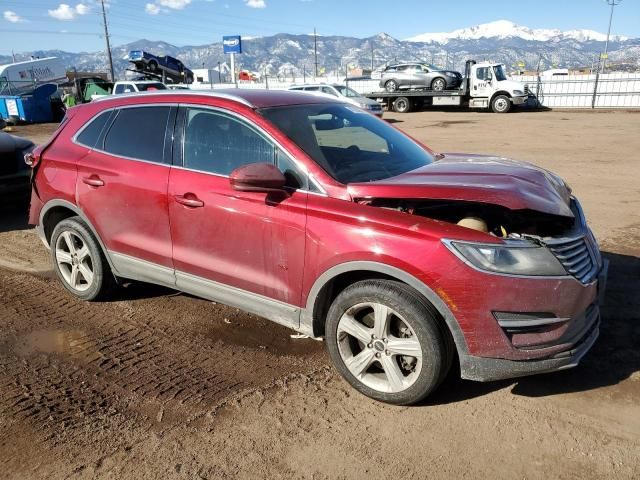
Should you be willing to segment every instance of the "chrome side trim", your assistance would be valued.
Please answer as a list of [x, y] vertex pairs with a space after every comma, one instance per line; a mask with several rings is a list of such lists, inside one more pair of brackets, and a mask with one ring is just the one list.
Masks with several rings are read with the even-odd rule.
[[572, 319], [568, 318], [564, 318], [552, 317], [550, 318], [539, 318], [526, 320], [512, 319], [499, 319], [498, 324], [502, 327], [509, 328], [542, 326], [565, 322], [566, 322]]
[[143, 281], [157, 284], [184, 292], [203, 298], [241, 309], [298, 331], [299, 326], [300, 308], [292, 305], [241, 289], [170, 268], [117, 252], [109, 251], [109, 255], [118, 269], [119, 275], [128, 279]]
[[331, 280], [341, 274], [354, 271], [368, 271], [380, 273], [390, 276], [409, 285], [424, 296], [436, 309], [444, 319], [453, 337], [459, 355], [468, 355], [469, 350], [464, 336], [456, 318], [443, 300], [429, 287], [411, 274], [392, 266], [372, 261], [354, 261], [340, 264], [329, 269], [317, 278], [311, 289], [307, 298], [306, 308], [302, 310], [300, 320], [300, 331], [312, 336], [316, 336], [318, 332], [314, 332], [314, 320], [313, 315], [316, 301], [323, 287]]
[[166, 267], [134, 257], [109, 250], [108, 254], [117, 270], [119, 275], [129, 279], [133, 279], [146, 282], [155, 283], [172, 288], [176, 288], [175, 272], [173, 268]]
[[254, 293], [182, 272], [176, 271], [176, 287], [180, 290], [204, 298], [239, 308], [282, 325], [298, 330], [299, 326], [300, 308]]

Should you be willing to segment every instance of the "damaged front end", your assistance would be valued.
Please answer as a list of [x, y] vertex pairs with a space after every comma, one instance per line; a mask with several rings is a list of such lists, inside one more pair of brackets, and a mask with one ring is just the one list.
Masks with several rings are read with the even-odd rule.
[[573, 198], [569, 199], [572, 216], [557, 215], [530, 210], [511, 210], [502, 206], [476, 202], [447, 200], [382, 198], [358, 201], [369, 206], [395, 210], [480, 231], [503, 240], [502, 244], [490, 243], [486, 245], [446, 240], [448, 247], [466, 263], [474, 268], [493, 273], [539, 276], [564, 276], [570, 274], [584, 284], [593, 281], [602, 266], [602, 260], [595, 239], [586, 224], [585, 218], [578, 202]]

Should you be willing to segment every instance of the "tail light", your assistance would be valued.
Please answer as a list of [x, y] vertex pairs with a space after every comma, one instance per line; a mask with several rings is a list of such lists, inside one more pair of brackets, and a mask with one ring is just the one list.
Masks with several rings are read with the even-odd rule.
[[42, 149], [41, 148], [37, 148], [32, 151], [24, 155], [24, 162], [34, 170], [39, 163], [41, 158]]

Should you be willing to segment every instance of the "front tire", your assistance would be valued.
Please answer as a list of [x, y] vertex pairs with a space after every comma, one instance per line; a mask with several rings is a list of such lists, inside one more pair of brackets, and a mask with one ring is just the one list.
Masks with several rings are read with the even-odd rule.
[[158, 70], [158, 66], [157, 62], [152, 60], [148, 64], [148, 68], [151, 72], [155, 72]]
[[388, 92], [395, 92], [397, 91], [399, 87], [398, 83], [394, 80], [388, 80], [385, 84], [385, 90]]
[[326, 326], [327, 349], [337, 370], [356, 390], [376, 400], [397, 405], [409, 405], [422, 400], [436, 388], [447, 374], [451, 361], [451, 353], [433, 307], [409, 287], [398, 282], [385, 280], [365, 280], [353, 284], [339, 294], [329, 309]]
[[431, 87], [433, 91], [444, 91], [446, 88], [446, 80], [443, 78], [439, 77], [435, 79], [431, 82]]
[[51, 238], [51, 254], [55, 272], [65, 288], [74, 295], [82, 300], [91, 301], [106, 297], [112, 290], [115, 285], [115, 280], [100, 246], [92, 233], [85, 223], [78, 217], [72, 217], [61, 221], [55, 226]]
[[494, 113], [506, 113], [510, 110], [511, 106], [511, 102], [509, 98], [505, 95], [498, 95], [492, 100], [491, 104], [491, 108]]

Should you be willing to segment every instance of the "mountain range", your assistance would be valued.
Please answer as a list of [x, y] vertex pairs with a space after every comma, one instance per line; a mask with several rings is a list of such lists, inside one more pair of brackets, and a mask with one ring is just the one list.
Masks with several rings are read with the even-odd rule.
[[[466, 59], [487, 60], [505, 63], [511, 70], [524, 63], [524, 69], [570, 68], [591, 67], [604, 49], [605, 34], [588, 30], [563, 31], [551, 29], [531, 29], [506, 20], [501, 20], [445, 33], [425, 33], [402, 41], [382, 32], [366, 39], [346, 36], [317, 36], [318, 71], [343, 78], [346, 68], [377, 68], [395, 61], [424, 61], [446, 68], [462, 70]], [[241, 68], [284, 77], [308, 75], [314, 70], [314, 36], [282, 33], [271, 36], [243, 39], [243, 53], [235, 58]], [[129, 51], [141, 49], [159, 55], [170, 55], [178, 58], [191, 68], [214, 68], [229, 59], [223, 54], [221, 42], [195, 46], [177, 46], [161, 41], [152, 41], [143, 39], [113, 48], [112, 53], [117, 76], [122, 77], [129, 65], [126, 56]], [[67, 66], [82, 71], [106, 71], [108, 63], [104, 52], [88, 52], [74, 53], [55, 50], [41, 50], [16, 54], [16, 60], [25, 60], [32, 56], [42, 57], [53, 56], [60, 57]], [[634, 71], [640, 70], [640, 38], [612, 36], [609, 43], [609, 65], [613, 68]], [[0, 56], [0, 64], [10, 63], [12, 59], [8, 56]]]

